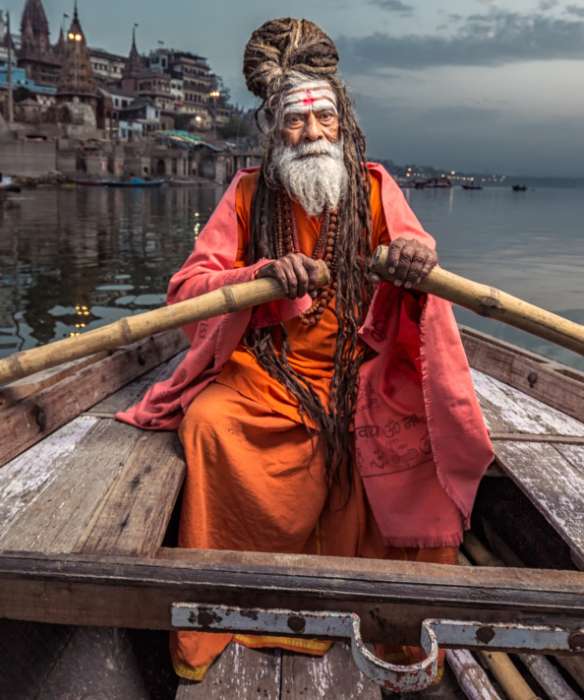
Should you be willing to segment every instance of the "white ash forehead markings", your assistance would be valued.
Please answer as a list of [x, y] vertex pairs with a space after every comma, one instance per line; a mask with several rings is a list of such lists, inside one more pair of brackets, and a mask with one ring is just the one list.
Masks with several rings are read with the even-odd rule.
[[285, 114], [294, 113], [317, 112], [326, 110], [330, 110], [336, 112], [336, 108], [328, 101], [313, 102], [315, 103], [305, 104], [301, 103], [290, 105], [285, 108]]
[[290, 98], [284, 101], [284, 106], [286, 107], [290, 105], [312, 103], [316, 101], [325, 101], [336, 107], [336, 102], [333, 96], [328, 94], [325, 92], [314, 92], [310, 91]]
[[333, 92], [331, 85], [326, 81], [308, 81], [300, 84], [286, 91], [287, 96], [288, 95], [308, 89], [312, 90], [321, 89], [325, 89], [331, 92]]
[[307, 104], [312, 104], [316, 102], [325, 102], [331, 105], [337, 107], [333, 101], [330, 97], [325, 94], [321, 95], [312, 93], [307, 93], [306, 96], [300, 96], [300, 98], [286, 101], [284, 106], [288, 107], [292, 105]]
[[313, 82], [311, 83], [304, 83], [286, 92], [283, 103], [285, 112], [289, 112], [293, 109], [296, 111], [315, 111], [333, 108], [336, 113], [337, 103], [337, 98], [331, 86], [326, 82]]

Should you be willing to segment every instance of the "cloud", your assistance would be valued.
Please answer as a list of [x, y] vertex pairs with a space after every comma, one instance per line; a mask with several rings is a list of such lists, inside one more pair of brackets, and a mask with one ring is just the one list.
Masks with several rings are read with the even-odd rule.
[[584, 6], [572, 5], [568, 5], [565, 9], [566, 13], [573, 15], [580, 18], [584, 18]]
[[550, 10], [558, 6], [559, 4], [559, 0], [541, 0], [538, 6], [538, 10], [545, 12]]
[[370, 0], [370, 4], [378, 7], [386, 11], [409, 16], [413, 14], [414, 10], [413, 6], [405, 3], [400, 0]]
[[395, 162], [426, 164], [459, 170], [532, 174], [545, 174], [551, 176], [582, 176], [581, 164], [584, 159], [584, 147], [581, 137], [581, 120], [577, 118], [554, 119], [553, 125], [536, 113], [529, 119], [511, 112], [505, 103], [493, 104], [489, 99], [485, 105], [471, 105], [459, 103], [451, 106], [420, 106], [357, 92], [353, 97], [363, 126], [367, 135], [369, 156], [374, 159], [392, 158]]
[[393, 36], [379, 32], [360, 38], [341, 36], [337, 41], [344, 72], [358, 74], [383, 71], [390, 68], [420, 69], [435, 66], [480, 65], [492, 66], [520, 62], [559, 59], [584, 59], [584, 21], [580, 19], [561, 19], [539, 13], [525, 14], [492, 7], [486, 13], [467, 15], [452, 35], [419, 35]]

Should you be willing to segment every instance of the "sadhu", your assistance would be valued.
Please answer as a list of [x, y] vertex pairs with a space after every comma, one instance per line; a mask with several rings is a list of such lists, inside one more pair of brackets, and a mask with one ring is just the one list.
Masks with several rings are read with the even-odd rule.
[[[492, 449], [473, 389], [464, 352], [449, 303], [413, 290], [437, 262], [434, 241], [417, 220], [394, 181], [382, 167], [366, 161], [365, 140], [337, 69], [338, 55], [332, 40], [311, 21], [286, 18], [267, 22], [253, 33], [244, 53], [244, 72], [249, 89], [263, 101], [258, 115], [267, 139], [261, 168], [239, 172], [201, 234], [190, 257], [169, 282], [168, 303], [177, 302], [226, 285], [265, 276], [278, 278], [287, 292], [287, 300], [193, 324], [186, 328], [192, 346], [170, 379], [153, 386], [138, 405], [118, 417], [143, 429], [179, 430], [188, 468], [183, 497], [179, 537], [181, 547], [403, 559], [454, 564], [480, 479], [492, 458]], [[231, 634], [182, 632], [172, 636], [171, 651], [177, 674], [200, 681], [210, 664], [234, 638]], [[276, 647], [324, 655], [328, 641], [236, 635], [234, 641], [252, 647]], [[371, 280], [367, 266], [373, 249], [381, 243], [390, 245], [389, 265], [395, 283]], [[315, 276], [318, 258], [329, 264], [331, 285], [316, 291]], [[387, 660], [415, 661], [417, 649], [382, 648]]]

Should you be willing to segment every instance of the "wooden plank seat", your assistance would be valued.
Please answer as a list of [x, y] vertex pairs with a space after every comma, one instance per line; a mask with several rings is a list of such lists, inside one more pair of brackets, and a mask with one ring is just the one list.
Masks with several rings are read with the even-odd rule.
[[[97, 552], [144, 555], [154, 555], [161, 545], [184, 477], [184, 461], [178, 440], [174, 433], [146, 433], [112, 420], [115, 408], [129, 405], [146, 386], [171, 372], [179, 358], [174, 358], [94, 407], [96, 415], [82, 414], [0, 469], [0, 550], [51, 553]], [[98, 410], [103, 405], [107, 412]]]

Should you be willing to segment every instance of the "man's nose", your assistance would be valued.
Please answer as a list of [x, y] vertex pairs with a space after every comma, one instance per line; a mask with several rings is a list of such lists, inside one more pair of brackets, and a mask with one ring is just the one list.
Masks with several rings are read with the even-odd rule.
[[307, 118], [305, 123], [304, 136], [305, 140], [312, 142], [319, 140], [323, 135], [321, 127], [313, 112], [310, 112]]

